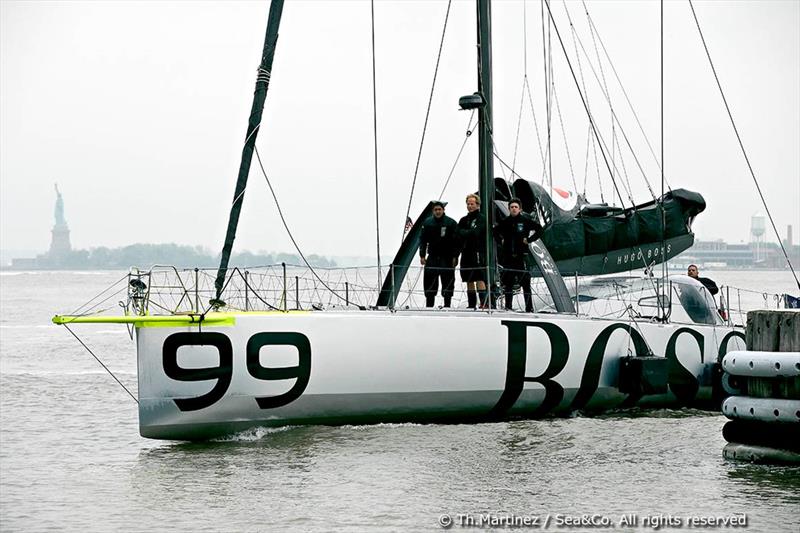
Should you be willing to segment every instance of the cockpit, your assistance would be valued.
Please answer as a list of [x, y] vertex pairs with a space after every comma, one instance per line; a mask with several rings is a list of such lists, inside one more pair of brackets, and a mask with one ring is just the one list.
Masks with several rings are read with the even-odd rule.
[[[577, 291], [570, 287], [573, 299], [579, 314], [603, 318], [626, 317], [658, 319], [666, 314], [673, 323], [723, 325], [724, 321], [719, 314], [716, 301], [703, 284], [695, 279], [685, 275], [671, 275], [668, 279], [668, 290], [664, 290], [664, 281], [658, 278], [613, 276], [600, 277], [580, 280]], [[548, 306], [542, 310], [550, 311], [553, 306]], [[664, 310], [659, 312], [659, 305], [663, 306]]]

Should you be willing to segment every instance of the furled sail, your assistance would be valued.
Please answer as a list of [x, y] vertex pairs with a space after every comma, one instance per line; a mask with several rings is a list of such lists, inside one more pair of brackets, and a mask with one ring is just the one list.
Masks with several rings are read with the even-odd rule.
[[[705, 202], [701, 194], [682, 189], [672, 190], [659, 199], [624, 209], [603, 204], [590, 204], [579, 194], [572, 209], [562, 209], [548, 192], [539, 184], [519, 178], [510, 187], [497, 186], [497, 197], [501, 198], [511, 192], [521, 200], [524, 212], [538, 212], [545, 229], [541, 238], [563, 275], [600, 275], [648, 267], [675, 256], [690, 247], [694, 239], [691, 227], [694, 217], [705, 209]], [[662, 231], [662, 208], [664, 213], [664, 222]]]

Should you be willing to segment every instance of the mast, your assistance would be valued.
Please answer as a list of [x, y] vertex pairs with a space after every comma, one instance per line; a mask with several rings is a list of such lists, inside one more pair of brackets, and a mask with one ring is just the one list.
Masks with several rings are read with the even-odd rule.
[[219, 300], [224, 284], [228, 265], [237, 228], [256, 140], [261, 123], [263, 110], [269, 84], [284, 0], [272, 0], [269, 12], [268, 21], [261, 61], [259, 66], [253, 101], [251, 109], [233, 201], [231, 207], [225, 241], [215, 282], [216, 295], [215, 300]]
[[487, 291], [494, 291], [496, 279], [496, 254], [493, 239], [492, 231], [494, 220], [494, 182], [492, 128], [492, 61], [491, 38], [491, 0], [477, 0], [478, 46], [478, 91], [482, 98], [482, 105], [478, 108], [479, 118], [478, 124], [479, 136], [479, 194], [481, 198], [481, 216], [485, 219], [487, 232], [485, 236], [487, 272]]

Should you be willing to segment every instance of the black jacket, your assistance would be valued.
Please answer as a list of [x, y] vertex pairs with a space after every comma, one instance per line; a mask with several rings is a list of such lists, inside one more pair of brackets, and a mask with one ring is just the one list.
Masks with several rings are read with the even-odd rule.
[[451, 259], [458, 256], [459, 249], [457, 232], [458, 228], [455, 220], [445, 215], [438, 219], [432, 216], [423, 222], [419, 253], [421, 257], [429, 256], [438, 258]]
[[695, 278], [702, 283], [712, 296], [718, 294], [719, 290], [715, 282], [709, 278], [701, 277]]
[[510, 259], [523, 257], [529, 253], [529, 246], [522, 241], [525, 239], [530, 243], [539, 238], [542, 232], [542, 227], [534, 218], [525, 213], [521, 213], [515, 217], [509, 216], [499, 222], [494, 229], [494, 235], [499, 240], [502, 247], [501, 258], [501, 263]]
[[485, 221], [482, 216], [479, 209], [461, 218], [458, 224], [458, 233], [462, 247], [461, 252], [462, 257], [461, 262], [462, 266], [484, 266], [486, 254], [486, 226]]

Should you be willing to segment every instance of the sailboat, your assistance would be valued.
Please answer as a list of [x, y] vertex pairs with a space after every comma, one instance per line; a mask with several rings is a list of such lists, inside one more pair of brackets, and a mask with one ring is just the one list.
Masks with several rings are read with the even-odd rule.
[[[431, 203], [416, 218], [388, 270], [373, 305], [332, 309], [290, 310], [285, 282], [279, 304], [253, 311], [248, 301], [261, 299], [241, 271], [228, 266], [244, 190], [269, 83], [283, 1], [273, 0], [234, 201], [213, 298], [202, 302], [197, 289], [176, 285], [177, 304], [170, 308], [155, 304], [154, 272], [133, 270], [129, 278], [125, 316], [59, 315], [52, 320], [57, 324], [122, 323], [134, 328], [137, 353], [139, 426], [142, 437], [183, 440], [204, 439], [257, 427], [302, 424], [355, 424], [389, 422], [474, 422], [539, 417], [640, 406], [682, 406], [719, 398], [725, 391], [718, 363], [727, 351], [743, 347], [744, 331], [720, 319], [714, 302], [697, 281], [677, 275], [668, 282], [646, 278], [639, 284], [656, 289], [650, 296], [637, 297], [612, 319], [582, 315], [578, 283], [570, 292], [560, 271], [576, 275], [605, 274], [658, 264], [692, 244], [691, 220], [705, 207], [701, 196], [677, 189], [650, 204], [624, 210], [583, 203], [570, 212], [558, 209], [537, 185], [519, 179], [511, 185], [494, 178], [492, 145], [491, 10], [490, 0], [478, 0], [478, 85], [476, 93], [462, 99], [462, 107], [478, 112], [480, 175], [481, 214], [490, 229], [512, 194], [521, 198], [527, 210], [538, 204], [547, 229], [542, 239], [531, 244], [532, 274], [544, 279], [550, 294], [548, 307], [526, 314], [496, 309], [419, 310], [396, 305], [410, 264], [419, 245], [421, 225], [431, 212]], [[490, 232], [486, 231], [488, 287], [497, 287], [496, 253]], [[237, 304], [234, 288], [244, 293], [244, 305]], [[589, 250], [584, 235], [596, 233]]]

